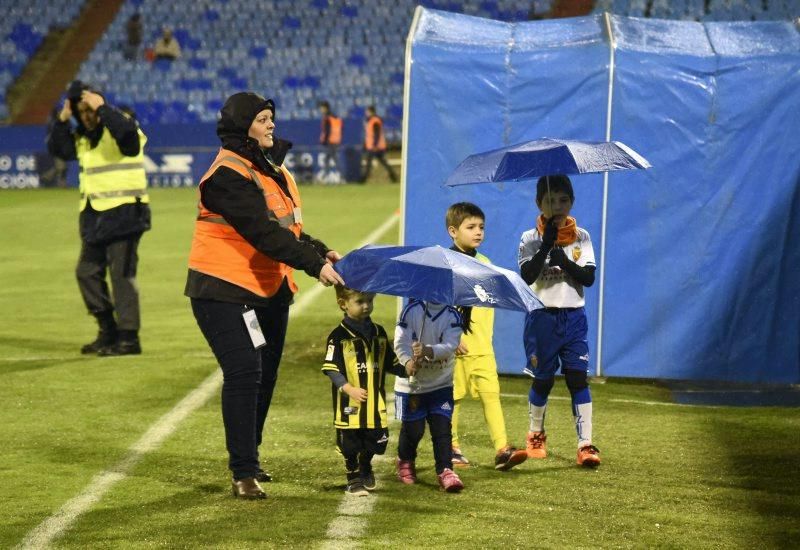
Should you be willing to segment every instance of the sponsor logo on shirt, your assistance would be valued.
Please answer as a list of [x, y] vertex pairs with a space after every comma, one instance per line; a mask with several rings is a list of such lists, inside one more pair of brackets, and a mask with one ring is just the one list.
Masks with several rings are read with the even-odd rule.
[[447, 411], [452, 410], [452, 409], [449, 403], [447, 402], [446, 402], [442, 404], [441, 409]]
[[581, 249], [578, 245], [572, 249], [572, 258], [574, 262], [577, 262], [581, 256]]

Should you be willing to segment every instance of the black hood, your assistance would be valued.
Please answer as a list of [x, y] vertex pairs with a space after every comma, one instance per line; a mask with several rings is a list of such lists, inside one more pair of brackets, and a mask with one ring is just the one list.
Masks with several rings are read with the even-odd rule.
[[273, 101], [253, 92], [238, 92], [227, 99], [220, 112], [220, 118], [217, 124], [217, 133], [224, 148], [235, 152], [246, 158], [258, 166], [266, 173], [270, 173], [274, 171], [266, 161], [265, 154], [277, 165], [281, 165], [287, 152], [293, 146], [290, 142], [275, 138], [273, 147], [265, 150], [261, 149], [256, 140], [248, 136], [249, 129], [257, 114], [266, 109], [270, 110], [275, 117], [275, 106]]
[[78, 105], [81, 100], [81, 95], [83, 91], [90, 91], [102, 95], [100, 91], [91, 85], [80, 80], [74, 80], [68, 86], [66, 95], [69, 102], [73, 117], [76, 122], [77, 126], [76, 130], [78, 134], [89, 137], [93, 147], [97, 145], [102, 134], [102, 122], [98, 120], [98, 125], [91, 132], [86, 129], [81, 120], [78, 111]]

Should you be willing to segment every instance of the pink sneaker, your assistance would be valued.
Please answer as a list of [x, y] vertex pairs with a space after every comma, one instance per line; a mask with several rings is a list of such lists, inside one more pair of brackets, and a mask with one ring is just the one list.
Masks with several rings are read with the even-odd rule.
[[440, 486], [444, 491], [451, 493], [460, 492], [465, 486], [457, 474], [447, 467], [441, 474], [438, 474], [438, 478]]
[[414, 461], [405, 461], [398, 458], [396, 467], [397, 469], [397, 476], [400, 481], [405, 484], [414, 484], [416, 481], [416, 473]]

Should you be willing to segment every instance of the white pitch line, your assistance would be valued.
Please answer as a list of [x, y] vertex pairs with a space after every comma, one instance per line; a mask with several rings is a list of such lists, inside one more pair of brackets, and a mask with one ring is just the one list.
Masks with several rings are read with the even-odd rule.
[[[95, 476], [82, 492], [68, 501], [54, 514], [48, 517], [28, 533], [17, 547], [23, 549], [40, 549], [45, 548], [68, 529], [84, 513], [100, 500], [118, 482], [124, 480], [135, 465], [148, 453], [159, 447], [177, 428], [182, 421], [206, 403], [211, 396], [217, 394], [223, 378], [218, 369], [150, 427], [140, 439], [129, 448], [126, 456], [117, 464]], [[290, 318], [300, 315], [319, 295], [327, 287], [317, 284], [301, 296], [290, 310]], [[358, 247], [364, 246], [379, 238], [399, 221], [399, 215], [396, 211], [379, 227], [367, 236]]]

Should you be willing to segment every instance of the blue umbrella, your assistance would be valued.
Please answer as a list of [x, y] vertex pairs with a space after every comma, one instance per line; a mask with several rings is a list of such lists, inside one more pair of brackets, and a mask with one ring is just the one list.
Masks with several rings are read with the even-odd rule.
[[542, 176], [558, 174], [577, 174], [632, 169], [644, 169], [652, 167], [647, 160], [627, 146], [620, 142], [589, 142], [544, 138], [472, 155], [463, 160], [445, 182], [446, 186], [497, 182], [534, 180]]
[[495, 266], [483, 263], [465, 254], [438, 246], [382, 246], [368, 245], [349, 253], [334, 266], [350, 288], [365, 292], [373, 292], [411, 298], [448, 305], [490, 307], [529, 312], [543, 307], [542, 303], [517, 273]]

